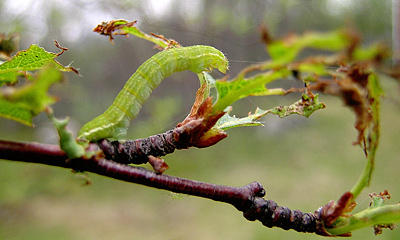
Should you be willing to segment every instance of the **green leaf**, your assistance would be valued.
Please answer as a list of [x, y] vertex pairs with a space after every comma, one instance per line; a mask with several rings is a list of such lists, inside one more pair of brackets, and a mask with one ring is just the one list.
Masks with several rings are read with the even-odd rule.
[[[297, 64], [296, 68], [299, 72], [303, 72], [309, 74], [307, 75], [314, 74], [320, 76], [328, 75], [330, 74], [328, 70], [326, 65], [322, 63], [314, 62], [302, 62], [298, 64]], [[291, 67], [294, 68], [294, 66]]]
[[353, 55], [354, 60], [360, 61], [371, 60], [379, 58], [387, 57], [390, 55], [388, 50], [386, 46], [382, 44], [378, 43], [365, 48], [359, 47], [355, 48]]
[[44, 111], [47, 106], [56, 102], [57, 98], [46, 94], [51, 85], [58, 82], [62, 79], [61, 73], [53, 67], [48, 67], [42, 70], [34, 81], [19, 88], [10, 93], [0, 95], [0, 116], [6, 118], [14, 120], [27, 125], [32, 126], [32, 118], [41, 112]]
[[273, 65], [279, 65], [286, 64], [296, 59], [296, 58], [301, 51], [306, 48], [313, 48], [323, 50], [335, 51], [339, 51], [344, 49], [349, 46], [351, 42], [351, 38], [346, 32], [342, 31], [332, 31], [334, 32], [323, 33], [319, 33], [313, 32], [307, 33], [301, 36], [294, 35], [290, 35], [284, 39], [271, 42], [267, 46], [267, 50], [273, 60], [275, 64]]
[[266, 84], [278, 79], [286, 77], [292, 72], [284, 68], [281, 69], [276, 71], [270, 71], [248, 78], [240, 77], [234, 80], [230, 81], [220, 80], [215, 82], [215, 86], [217, 90], [218, 94], [218, 98], [213, 107], [214, 111], [223, 110], [231, 104], [236, 101], [243, 98], [250, 96], [284, 95], [285, 91], [281, 88], [273, 89], [269, 89], [265, 87]]
[[5, 118], [7, 118], [21, 123], [26, 125], [31, 126], [33, 125], [32, 120], [33, 116], [32, 112], [28, 109], [18, 106], [18, 104], [2, 99], [0, 99], [0, 117]]
[[264, 112], [260, 114], [258, 111], [258, 107], [255, 113], [243, 118], [238, 118], [235, 116], [231, 116], [228, 114], [232, 111], [232, 107], [228, 107], [225, 111], [227, 113], [219, 119], [215, 125], [215, 127], [224, 131], [231, 128], [246, 126], [263, 126], [262, 122], [258, 122], [258, 121], [261, 117], [265, 115]]
[[78, 72], [74, 68], [69, 66], [65, 67], [55, 60], [56, 57], [63, 53], [65, 49], [60, 53], [57, 54], [45, 51], [44, 49], [34, 44], [27, 49], [28, 50], [21, 51], [14, 56], [11, 60], [7, 61], [0, 65], [0, 86], [6, 83], [9, 84], [14, 84], [17, 80], [17, 76], [26, 75], [28, 71], [32, 71], [42, 69], [48, 65], [52, 64], [61, 71], [71, 71]]

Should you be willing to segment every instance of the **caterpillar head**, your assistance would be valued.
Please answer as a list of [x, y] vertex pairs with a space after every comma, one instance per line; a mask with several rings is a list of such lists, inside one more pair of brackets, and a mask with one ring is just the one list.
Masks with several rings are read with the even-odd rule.
[[221, 73], [225, 74], [226, 72], [229, 68], [229, 64], [228, 59], [224, 56], [222, 61], [217, 67], [217, 68]]
[[224, 75], [229, 68], [229, 63], [227, 58], [221, 53], [222, 60], [218, 63], [217, 63], [215, 67], [219, 70], [218, 71], [222, 72]]
[[211, 64], [211, 68], [217, 68], [221, 73], [225, 74], [226, 72], [229, 68], [229, 64], [228, 60], [223, 53], [218, 50], [217, 49], [215, 55], [215, 59], [214, 57]]

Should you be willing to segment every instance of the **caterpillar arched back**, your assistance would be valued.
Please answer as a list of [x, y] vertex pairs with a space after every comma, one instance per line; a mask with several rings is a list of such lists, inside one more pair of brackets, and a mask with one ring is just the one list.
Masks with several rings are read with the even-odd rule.
[[209, 71], [216, 68], [224, 74], [228, 68], [228, 60], [220, 51], [212, 47], [199, 45], [195, 46], [168, 49], [154, 55], [140, 66], [135, 73], [131, 76], [110, 107], [101, 115], [84, 125], [80, 131], [78, 138], [94, 141], [107, 138], [124, 139], [127, 133], [127, 129], [130, 123], [138, 114], [143, 105], [147, 100], [152, 92], [161, 82], [165, 78], [171, 75], [172, 73], [186, 70], [190, 70], [195, 73], [200, 73], [203, 71]]

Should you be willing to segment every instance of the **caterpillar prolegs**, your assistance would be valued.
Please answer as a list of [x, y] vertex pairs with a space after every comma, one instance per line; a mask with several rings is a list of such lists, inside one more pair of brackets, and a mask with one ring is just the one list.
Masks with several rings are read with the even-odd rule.
[[225, 73], [228, 68], [228, 59], [218, 50], [209, 46], [194, 46], [178, 48], [172, 48], [154, 55], [140, 66], [135, 73], [131, 76], [110, 107], [101, 115], [84, 125], [80, 131], [78, 138], [85, 139], [92, 142], [107, 138], [124, 139], [127, 133], [127, 129], [130, 123], [138, 114], [143, 105], [147, 100], [152, 92], [161, 82], [165, 78], [171, 75], [172, 73], [186, 70], [190, 70], [195, 73], [199, 73], [217, 68], [220, 72]]

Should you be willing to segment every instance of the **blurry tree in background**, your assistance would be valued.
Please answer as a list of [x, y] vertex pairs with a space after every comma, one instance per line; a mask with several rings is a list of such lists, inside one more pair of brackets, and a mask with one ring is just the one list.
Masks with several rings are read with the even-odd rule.
[[[63, 100], [54, 107], [57, 116], [71, 116], [71, 123], [76, 132], [82, 124], [103, 112], [138, 66], [155, 53], [152, 44], [139, 39], [118, 37], [113, 46], [105, 38], [91, 32], [100, 22], [115, 19], [138, 20], [138, 26], [147, 32], [154, 32], [176, 40], [184, 46], [199, 44], [214, 46], [228, 56], [232, 76], [249, 64], [266, 60], [267, 54], [260, 41], [259, 26], [265, 24], [274, 36], [282, 36], [291, 32], [300, 33], [310, 30], [328, 31], [349, 26], [359, 30], [365, 43], [383, 39], [389, 46], [392, 37], [392, 1], [386, 0], [284, 0], [280, 1], [264, 0], [243, 1], [239, 0], [100, 1], [88, 0], [61, 1], [31, 0], [26, 1], [0, 0], [0, 33], [20, 33], [20, 49], [25, 49], [34, 43], [56, 52], [53, 39], [70, 50], [57, 60], [65, 64], [74, 61], [73, 65], [80, 68], [81, 77], [68, 74], [68, 84], [52, 89]], [[88, 239], [104, 236], [108, 239], [173, 239], [296, 239], [317, 237], [269, 229], [247, 222], [231, 209], [205, 200], [182, 197], [183, 201], [175, 201], [163, 192], [93, 176], [94, 184], [91, 188], [81, 188], [68, 171], [40, 166], [24, 166], [16, 163], [0, 162], [0, 239], [3, 232], [10, 239], [32, 239], [39, 236], [43, 239]], [[200, 152], [196, 149], [174, 154], [170, 159], [175, 165], [169, 174], [228, 185], [241, 185], [254, 180], [265, 183], [266, 189], [285, 205], [312, 210], [318, 205], [339, 195], [361, 170], [362, 154], [350, 144], [356, 135], [352, 117], [337, 116], [338, 107], [327, 105], [333, 113], [310, 119], [295, 118], [282, 120], [269, 117], [265, 127], [232, 131], [232, 136], [217, 147]], [[130, 133], [131, 138], [143, 137], [170, 129], [188, 113], [198, 87], [195, 75], [184, 71], [163, 82], [147, 103]], [[57, 143], [57, 137], [46, 117], [41, 115], [35, 119], [36, 128], [30, 128], [0, 118], [0, 138], [5, 139]], [[321, 138], [322, 146], [310, 145], [321, 148], [321, 155], [310, 157], [305, 149], [278, 148], [282, 145], [293, 145], [302, 138]], [[235, 111], [242, 115], [259, 105], [275, 106], [282, 99], [275, 97], [243, 101], [235, 105]], [[392, 182], [391, 192], [400, 196], [399, 179], [385, 179], [386, 174], [377, 167], [375, 191], [384, 190], [386, 182]], [[387, 112], [388, 116], [399, 116], [398, 106], [392, 104]], [[397, 239], [399, 232], [385, 232], [380, 239]], [[393, 149], [378, 156], [393, 159], [399, 151]], [[365, 239], [372, 239], [371, 230], [356, 232]], [[274, 139], [276, 131], [290, 131], [283, 139]], [[220, 153], [224, 149], [236, 149], [238, 152]], [[388, 142], [397, 140], [396, 136], [388, 136]], [[310, 124], [316, 124], [315, 132], [310, 130]], [[246, 143], [239, 143], [237, 139], [246, 139]], [[391, 171], [398, 169], [398, 162]], [[300, 174], [305, 180], [298, 181]], [[145, 219], [136, 219], [139, 214]], [[271, 143], [271, 137], [278, 145]], [[187, 229], [177, 233], [183, 227]]]
[[[77, 53], [85, 49], [87, 59], [104, 59], [97, 64], [96, 69], [104, 69], [103, 65], [110, 65], [108, 59], [113, 59], [111, 53], [118, 57], [119, 61], [111, 65], [115, 68], [121, 66], [117, 63], [132, 62], [132, 66], [126, 66], [127, 70], [141, 62], [139, 56], [146, 60], [145, 51], [139, 52], [141, 48], [136, 46], [142, 44], [149, 44], [138, 41], [124, 41], [123, 51], [111, 49], [104, 40], [91, 32], [93, 26], [104, 20], [120, 18], [134, 20], [138, 20], [138, 26], [142, 29], [178, 39], [185, 46], [197, 44], [212, 45], [228, 53], [233, 62], [232, 71], [235, 71], [235, 61], [257, 61], [264, 60], [266, 55], [262, 50], [263, 46], [259, 42], [259, 35], [257, 31], [260, 24], [266, 24], [271, 31], [273, 35], [279, 36], [292, 32], [300, 33], [311, 29], [324, 31], [350, 25], [361, 31], [366, 41], [380, 39], [390, 42], [391, 36], [391, 1], [342, 1], [338, 0], [296, 1], [214, 1], [120, 1], [116, 3], [108, 1], [44, 1], [1, 1], [1, 32], [19, 32], [21, 36], [21, 48], [25, 48], [34, 42], [42, 46], [52, 45], [52, 39], [59, 39], [73, 51]], [[99, 75], [92, 65], [93, 73], [81, 66], [85, 75], [95, 73]], [[124, 82], [123, 76], [108, 74], [119, 81]], [[68, 57], [78, 61], [71, 52]], [[105, 53], [109, 58], [104, 58]]]
[[[87, 121], [100, 112], [107, 106], [134, 70], [146, 59], [155, 53], [150, 50], [151, 44], [138, 40], [118, 40], [118, 46], [109, 46], [109, 43], [90, 31], [100, 22], [112, 19], [138, 20], [138, 26], [148, 32], [160, 33], [168, 37], [176, 39], [184, 46], [199, 44], [210, 45], [222, 50], [230, 59], [230, 75], [234, 75], [248, 63], [265, 60], [267, 55], [261, 42], [258, 29], [261, 24], [266, 24], [274, 36], [280, 36], [293, 32], [300, 33], [310, 30], [319, 30], [326, 31], [350, 25], [360, 31], [366, 43], [379, 39], [391, 43], [391, 1], [357, 0], [350, 1], [328, 0], [295, 1], [291, 0], [279, 1], [258, 1], [222, 0], [186, 1], [180, 0], [158, 1], [50, 1], [41, 0], [29, 1], [0, 1], [0, 32], [10, 33], [15, 32], [20, 33], [21, 49], [25, 49], [34, 42], [50, 50], [54, 39], [71, 49], [68, 56], [62, 56], [61, 61], [69, 62], [74, 61], [74, 65], [79, 66], [83, 79], [71, 75], [73, 94], [60, 95], [64, 100], [56, 111], [72, 116], [82, 116], [82, 119], [75, 119], [81, 123]], [[190, 79], [192, 75], [183, 73], [177, 77], [182, 80], [165, 83], [165, 90], [156, 90], [162, 94], [173, 96], [179, 93], [185, 99], [192, 97], [197, 87]], [[188, 111], [190, 101], [176, 114], [181, 115]], [[87, 109], [91, 109], [93, 113], [87, 115]], [[188, 82], [182, 88], [182, 81]], [[95, 60], [95, 64], [88, 65]]]

